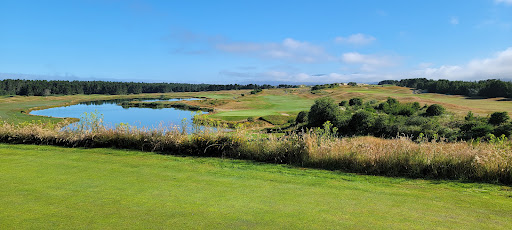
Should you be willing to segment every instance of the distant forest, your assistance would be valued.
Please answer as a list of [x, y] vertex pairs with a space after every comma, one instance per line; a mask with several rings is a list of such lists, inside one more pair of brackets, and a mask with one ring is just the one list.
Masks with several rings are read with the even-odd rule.
[[[0, 81], [0, 95], [15, 95], [38, 96], [61, 95], [88, 94], [124, 95], [129, 94], [154, 93], [183, 92], [217, 91], [224, 90], [257, 89], [263, 89], [276, 88], [275, 86], [266, 84], [262, 85], [252, 84], [243, 85], [235, 84], [224, 85], [210, 84], [165, 83], [151, 83], [129, 82], [90, 81], [62, 81], [30, 80], [18, 80], [6, 79]], [[299, 86], [291, 85], [279, 85], [278, 88], [294, 88]]]
[[414, 79], [403, 79], [399, 81], [395, 80], [386, 80], [379, 82], [379, 85], [388, 84], [413, 88], [431, 93], [449, 94], [456, 95], [464, 95], [470, 97], [481, 97], [492, 98], [499, 97], [512, 98], [512, 82], [505, 81], [494, 79], [477, 81], [473, 82], [463, 81], [435, 80], [428, 80], [425, 78], [416, 78]]

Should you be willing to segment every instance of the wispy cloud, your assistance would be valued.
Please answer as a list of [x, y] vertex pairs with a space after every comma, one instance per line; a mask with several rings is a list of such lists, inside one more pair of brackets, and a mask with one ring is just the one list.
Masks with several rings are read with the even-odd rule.
[[485, 20], [476, 25], [475, 28], [479, 29], [492, 28], [502, 30], [509, 30], [512, 28], [512, 24], [509, 22], [502, 21], [498, 19], [488, 19], [486, 20]]
[[310, 74], [302, 72], [290, 72], [274, 70], [268, 70], [270, 71], [256, 73], [254, 72], [221, 71], [218, 75], [232, 77], [236, 77], [239, 81], [254, 82], [290, 83], [297, 84], [311, 84], [338, 83], [354, 81], [359, 83], [368, 82], [377, 82], [384, 79], [396, 79], [396, 76], [388, 74], [366, 73], [356, 73], [346, 74], [333, 72], [325, 74]]
[[508, 5], [512, 5], [512, 0], [495, 0], [495, 3], [499, 3], [498, 4], [502, 3]]
[[179, 28], [172, 28], [170, 33], [166, 36], [161, 39], [165, 41], [170, 41], [175, 47], [171, 48], [170, 53], [176, 54], [195, 55], [199, 55], [209, 53], [212, 51], [212, 47], [216, 44], [222, 42], [226, 40], [223, 36], [217, 35], [218, 36], [207, 35], [196, 33], [185, 29]]
[[456, 17], [451, 17], [450, 22], [450, 24], [454, 25], [458, 25], [459, 23], [459, 19]]
[[355, 45], [366, 45], [376, 41], [376, 38], [372, 37], [374, 36], [367, 35], [360, 33], [356, 33], [358, 34], [354, 34], [347, 37], [337, 37], [335, 38], [335, 42], [340, 43]]
[[279, 43], [272, 42], [266, 43], [244, 42], [219, 43], [215, 45], [216, 49], [224, 52], [242, 54], [261, 58], [284, 59], [302, 62], [314, 62], [333, 59], [322, 47], [307, 42], [295, 40], [291, 38], [287, 38]]
[[396, 65], [396, 61], [393, 57], [377, 55], [369, 55], [361, 54], [357, 52], [350, 52], [342, 54], [341, 60], [347, 64], [360, 65], [360, 70], [366, 72], [370, 72], [378, 70], [382, 68], [388, 67]]
[[473, 80], [495, 78], [512, 78], [512, 47], [509, 47], [508, 49], [498, 52], [492, 57], [484, 59], [476, 59], [471, 61], [464, 65], [444, 65], [437, 68], [427, 68], [419, 70], [413, 72], [413, 75], [431, 78], [459, 79], [464, 80]]

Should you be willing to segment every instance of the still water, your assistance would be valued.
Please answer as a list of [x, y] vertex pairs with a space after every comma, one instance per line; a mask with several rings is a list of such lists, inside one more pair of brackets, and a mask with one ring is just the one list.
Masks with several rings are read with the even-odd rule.
[[[189, 111], [172, 108], [162, 108], [158, 109], [133, 107], [129, 108], [124, 108], [117, 103], [134, 100], [132, 99], [129, 100], [119, 100], [101, 101], [87, 102], [69, 106], [52, 108], [41, 110], [32, 111], [30, 114], [54, 117], [66, 117], [79, 118], [85, 114], [83, 113], [91, 113], [96, 112], [103, 115], [103, 122], [108, 127], [114, 128], [116, 124], [122, 123], [126, 123], [131, 126], [135, 126], [139, 128], [157, 128], [161, 125], [168, 126], [166, 127], [175, 126], [181, 128], [184, 118], [188, 124], [189, 132], [192, 125], [192, 118], [198, 112], [194, 111]], [[154, 100], [139, 100], [142, 101], [169, 101], [192, 100], [200, 100], [196, 98], [190, 98], [186, 99]], [[200, 113], [207, 113], [205, 112], [199, 112]]]

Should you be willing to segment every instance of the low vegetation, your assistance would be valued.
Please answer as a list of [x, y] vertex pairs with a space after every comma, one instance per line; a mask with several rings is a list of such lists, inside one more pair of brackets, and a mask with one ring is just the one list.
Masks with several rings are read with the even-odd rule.
[[115, 129], [109, 129], [103, 126], [97, 115], [89, 119], [82, 118], [75, 129], [59, 131], [50, 125], [29, 123], [15, 124], [3, 123], [0, 127], [0, 141], [6, 143], [54, 145], [73, 147], [108, 147], [152, 151], [165, 154], [174, 154], [255, 160], [256, 161], [338, 170], [376, 175], [397, 176], [438, 179], [442, 178], [512, 184], [512, 146], [508, 141], [499, 138], [491, 139], [487, 142], [467, 142], [450, 143], [437, 139], [415, 142], [405, 137], [386, 140], [370, 137], [339, 138], [335, 137], [336, 130], [327, 121], [323, 128], [279, 137], [271, 135], [265, 137], [249, 135], [242, 129], [231, 132], [225, 132], [209, 130], [197, 130], [192, 134], [187, 134], [185, 129], [169, 128], [164, 127], [154, 130], [143, 130], [121, 124]]
[[158, 101], [154, 102], [134, 101], [126, 101], [118, 104], [124, 108], [134, 107], [145, 108], [153, 108], [157, 109], [164, 108], [174, 108], [184, 110], [197, 111], [201, 111], [212, 112], [215, 110], [212, 108], [201, 107], [196, 105], [191, 105], [184, 103], [180, 102], [176, 102]]
[[452, 114], [448, 114], [443, 106], [436, 104], [422, 106], [417, 102], [401, 103], [393, 98], [389, 98], [384, 102], [379, 103], [375, 100], [365, 102], [360, 98], [353, 98], [348, 101], [337, 103], [331, 98], [325, 97], [316, 100], [307, 114], [307, 118], [302, 117], [296, 122], [302, 121], [304, 126], [309, 128], [316, 127], [321, 127], [327, 122], [335, 128], [335, 133], [341, 136], [368, 135], [379, 137], [393, 138], [399, 136], [405, 136], [417, 141], [428, 140], [436, 140], [441, 139], [452, 142], [463, 140], [467, 141], [506, 140], [512, 135], [512, 126], [507, 112], [493, 112], [489, 118], [476, 116], [470, 111], [464, 119]]

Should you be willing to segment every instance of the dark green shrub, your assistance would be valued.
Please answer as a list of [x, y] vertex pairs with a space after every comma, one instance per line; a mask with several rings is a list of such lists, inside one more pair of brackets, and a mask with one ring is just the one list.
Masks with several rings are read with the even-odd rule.
[[334, 125], [336, 122], [336, 120], [340, 113], [340, 109], [333, 99], [328, 97], [324, 97], [316, 100], [314, 104], [312, 105], [308, 114], [308, 120], [309, 126], [314, 127], [320, 127], [327, 121], [331, 121]]
[[390, 105], [398, 104], [399, 102], [398, 100], [394, 98], [388, 97], [387, 101], [385, 102]]
[[297, 116], [295, 120], [295, 121], [297, 124], [302, 123], [308, 122], [308, 112], [306, 111], [301, 111]]
[[492, 133], [493, 133], [494, 129], [493, 126], [492, 126], [488, 124], [481, 124], [471, 129], [472, 137], [473, 138], [485, 137]]
[[355, 113], [350, 120], [348, 125], [350, 130], [355, 134], [360, 134], [364, 135], [369, 134], [374, 123], [374, 119], [373, 114], [367, 111], [361, 111], [356, 113]]
[[419, 103], [420, 102], [413, 102], [412, 104], [412, 108], [416, 110], [417, 112], [421, 107]]
[[511, 123], [507, 123], [499, 126], [495, 128], [494, 133], [494, 134], [496, 137], [500, 137], [501, 135], [505, 135], [506, 137], [510, 137], [512, 134], [512, 125]]
[[380, 110], [384, 110], [384, 108], [386, 104], [387, 103], [381, 103], [375, 107], [376, 109]]
[[397, 113], [398, 115], [407, 116], [412, 116], [417, 110], [412, 107], [413, 106], [407, 105], [400, 105], [399, 107], [398, 105]]
[[432, 104], [427, 108], [426, 113], [427, 116], [438, 116], [443, 114], [445, 110], [445, 108], [438, 104]]
[[340, 106], [347, 106], [348, 102], [347, 100], [344, 100], [340, 102], [339, 105]]
[[258, 88], [253, 90], [249, 93], [252, 94], [256, 94], [262, 92], [262, 89], [260, 88]]
[[353, 98], [349, 100], [349, 105], [352, 106], [361, 106], [363, 104], [363, 100], [360, 98]]
[[474, 113], [473, 115], [472, 111], [469, 111], [465, 117], [465, 120], [468, 121], [474, 120]]
[[379, 104], [376, 108], [376, 109], [384, 111], [385, 113], [394, 115], [411, 116], [413, 115], [418, 111], [419, 107], [419, 103], [416, 104], [412, 103], [402, 104], [394, 98], [388, 98], [386, 102], [384, 103]]
[[496, 126], [502, 124], [506, 122], [510, 119], [507, 112], [495, 112], [493, 113], [492, 113], [489, 119], [488, 123]]
[[405, 125], [408, 125], [421, 126], [428, 123], [429, 122], [429, 118], [424, 117], [420, 116], [414, 116], [407, 118], [407, 120], [405, 121]]

